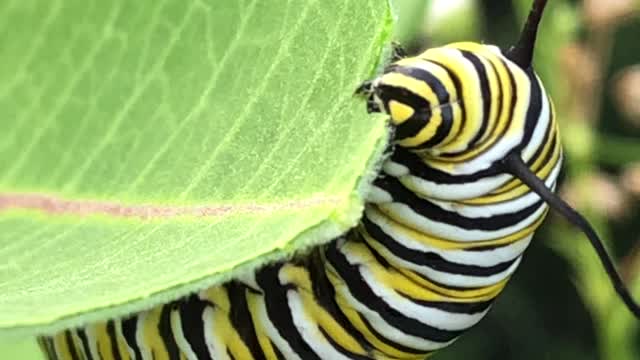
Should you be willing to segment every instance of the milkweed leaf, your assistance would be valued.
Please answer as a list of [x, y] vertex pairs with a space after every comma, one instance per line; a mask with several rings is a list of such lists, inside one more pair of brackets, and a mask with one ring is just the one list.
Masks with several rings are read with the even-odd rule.
[[367, 179], [385, 147], [386, 133], [384, 119], [366, 114], [363, 104], [351, 95], [357, 84], [375, 71], [383, 47], [391, 32], [391, 16], [387, 0], [272, 1], [262, 0], [226, 1], [140, 1], [18, 0], [0, 2], [0, 280], [0, 335], [41, 333], [141, 310], [250, 271], [265, 261], [285, 257], [308, 246], [329, 241], [353, 226], [360, 216]]

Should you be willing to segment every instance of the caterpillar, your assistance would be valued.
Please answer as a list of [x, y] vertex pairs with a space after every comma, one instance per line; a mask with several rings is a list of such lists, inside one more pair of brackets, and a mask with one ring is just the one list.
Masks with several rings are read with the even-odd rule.
[[517, 44], [503, 53], [498, 47], [469, 42], [449, 44], [409, 57], [397, 48], [392, 61], [377, 78], [363, 83], [355, 92], [365, 98], [368, 112], [387, 112], [392, 133], [392, 149], [371, 189], [361, 222], [347, 234], [300, 257], [268, 265], [247, 276], [122, 319], [114, 319], [38, 338], [41, 348], [50, 360], [135, 360], [272, 359], [422, 359], [455, 341], [460, 335], [483, 318], [520, 263], [522, 254], [551, 207], [583, 230], [595, 248], [619, 295], [637, 318], [640, 313], [593, 229], [579, 214], [553, 193], [563, 159], [553, 104], [531, 64], [536, 34], [546, 1], [536, 0]]

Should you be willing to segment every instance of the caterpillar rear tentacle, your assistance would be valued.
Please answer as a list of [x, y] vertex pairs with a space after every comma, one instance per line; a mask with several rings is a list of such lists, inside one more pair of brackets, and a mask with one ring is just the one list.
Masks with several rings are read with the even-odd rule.
[[192, 360], [215, 359], [421, 359], [455, 341], [463, 332], [478, 322], [487, 312], [519, 264], [524, 251], [548, 210], [547, 202], [574, 220], [578, 218], [552, 193], [563, 158], [553, 106], [531, 65], [536, 30], [545, 2], [537, 0], [518, 44], [504, 55], [497, 47], [472, 43], [458, 43], [432, 49], [411, 58], [396, 52], [396, 59], [377, 78], [363, 83], [355, 92], [367, 98], [367, 111], [389, 113], [393, 148], [367, 198], [364, 214], [358, 226], [329, 244], [315, 248], [304, 257], [268, 265], [249, 276], [207, 289], [197, 294], [132, 316], [64, 331], [39, 340], [49, 359], [145, 360], [149, 359]]
[[587, 220], [579, 213], [563, 200], [548, 189], [543, 182], [534, 175], [523, 162], [518, 154], [513, 153], [506, 157], [503, 162], [506, 171], [514, 175], [540, 196], [550, 206], [583, 232], [590, 242], [602, 264], [614, 288], [627, 308], [631, 311], [636, 318], [640, 319], [640, 307], [633, 298], [617, 271], [602, 242], [596, 232]]

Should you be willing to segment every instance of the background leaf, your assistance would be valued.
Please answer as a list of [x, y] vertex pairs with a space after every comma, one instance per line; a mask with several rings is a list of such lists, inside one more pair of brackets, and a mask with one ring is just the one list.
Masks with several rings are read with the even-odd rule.
[[48, 331], [146, 308], [248, 271], [263, 262], [333, 238], [355, 224], [361, 213], [363, 187], [385, 145], [384, 118], [367, 115], [363, 103], [351, 96], [357, 84], [371, 75], [392, 29], [387, 0], [273, 1], [123, 1], [0, 1], [0, 165], [0, 335]]

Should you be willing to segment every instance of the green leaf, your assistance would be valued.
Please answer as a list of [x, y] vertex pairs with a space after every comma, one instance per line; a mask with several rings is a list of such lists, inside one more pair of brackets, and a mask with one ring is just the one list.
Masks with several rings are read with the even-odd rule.
[[598, 134], [596, 141], [597, 145], [594, 148], [595, 155], [599, 161], [606, 165], [613, 166], [622, 166], [640, 161], [640, 144], [636, 137], [605, 134]]
[[0, 334], [25, 334], [45, 332], [144, 309], [250, 271], [266, 261], [287, 256], [306, 247], [331, 240], [354, 225], [362, 213], [363, 195], [387, 142], [384, 117], [367, 115], [362, 101], [352, 96], [355, 86], [372, 75], [391, 30], [390, 8], [386, 0], [244, 1], [151, 1], [14, 0], [0, 2], [0, 165]]
[[35, 339], [29, 339], [27, 340], [0, 340], [0, 358], [10, 360], [43, 360], [44, 357]]

